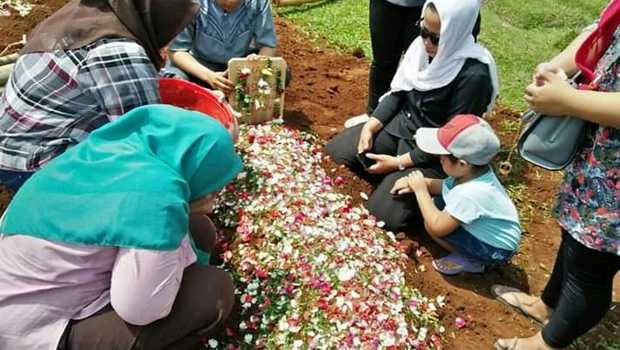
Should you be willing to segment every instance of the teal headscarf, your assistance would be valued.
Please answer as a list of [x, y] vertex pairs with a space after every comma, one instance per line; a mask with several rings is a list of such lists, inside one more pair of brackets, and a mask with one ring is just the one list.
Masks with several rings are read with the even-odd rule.
[[221, 189], [236, 176], [242, 166], [228, 131], [217, 121], [202, 114], [166, 105], [150, 105], [134, 109], [117, 120], [92, 132], [86, 140], [62, 154], [32, 176], [15, 195], [4, 215], [0, 228], [2, 234], [21, 234], [54, 241], [69, 243], [160, 250], [172, 250], [178, 248], [189, 227], [189, 202]]

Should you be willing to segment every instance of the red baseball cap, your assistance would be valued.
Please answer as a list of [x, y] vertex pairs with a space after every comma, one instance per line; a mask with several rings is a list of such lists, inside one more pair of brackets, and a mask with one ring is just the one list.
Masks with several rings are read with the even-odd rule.
[[462, 159], [473, 165], [487, 165], [499, 151], [500, 147], [500, 141], [489, 124], [481, 118], [471, 114], [455, 115], [447, 124], [439, 128], [420, 128], [416, 131], [415, 138], [418, 147], [423, 151], [430, 154], [443, 155], [452, 155], [458, 159]]

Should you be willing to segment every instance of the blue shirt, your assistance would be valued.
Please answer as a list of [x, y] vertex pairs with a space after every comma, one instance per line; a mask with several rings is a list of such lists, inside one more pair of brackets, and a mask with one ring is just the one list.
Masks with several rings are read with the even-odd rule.
[[170, 51], [188, 51], [202, 63], [214, 63], [220, 65], [226, 65], [231, 58], [244, 57], [250, 53], [251, 47], [276, 47], [277, 42], [270, 4], [269, 0], [243, 0], [234, 11], [227, 13], [213, 0], [201, 0], [201, 9], [190, 24], [176, 37], [169, 47]]
[[445, 210], [453, 217], [461, 222], [462, 227], [476, 238], [485, 243], [498, 248], [514, 251], [518, 248], [521, 236], [521, 228], [519, 222], [517, 210], [503, 187], [491, 169], [485, 173], [475, 178], [455, 186], [455, 178], [449, 177], [443, 180], [442, 195], [446, 204]]

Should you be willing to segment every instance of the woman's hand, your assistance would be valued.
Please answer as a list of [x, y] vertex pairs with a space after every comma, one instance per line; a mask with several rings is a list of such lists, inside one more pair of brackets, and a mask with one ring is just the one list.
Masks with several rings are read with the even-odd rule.
[[211, 193], [206, 196], [195, 200], [190, 203], [190, 214], [199, 214], [208, 215], [212, 213], [215, 202], [217, 197], [217, 193]]
[[394, 170], [398, 169], [398, 161], [397, 157], [381, 154], [366, 153], [366, 157], [367, 157], [376, 161], [376, 163], [371, 166], [367, 168], [367, 172], [374, 174], [383, 174], [394, 171]]
[[407, 175], [403, 177], [399, 178], [395, 183], [393, 187], [390, 191], [391, 194], [395, 195], [399, 195], [408, 194], [413, 192], [413, 189], [409, 187], [408, 179]]
[[568, 78], [565, 72], [559, 65], [549, 62], [544, 62], [537, 66], [533, 75], [533, 79], [532, 83], [538, 86], [544, 85], [544, 79], [543, 75], [546, 73], [551, 73], [556, 74], [563, 78], [563, 79], [567, 80]]
[[220, 72], [216, 72], [210, 71], [205, 80], [215, 89], [217, 89], [228, 95], [231, 93], [234, 88], [234, 84], [228, 79], [228, 71]]
[[412, 192], [427, 191], [428, 191], [428, 182], [426, 178], [424, 176], [421, 171], [417, 170], [416, 170], [412, 172], [405, 178], [407, 179], [408, 187], [414, 191]]
[[361, 130], [360, 137], [358, 143], [358, 153], [362, 153], [368, 151], [370, 151], [373, 145], [373, 138], [376, 133], [384, 126], [376, 117], [371, 117], [364, 125]]
[[265, 57], [265, 56], [259, 54], [253, 53], [250, 54], [246, 56], [246, 58], [249, 61], [257, 61]]
[[535, 83], [530, 84], [525, 91], [525, 98], [531, 109], [540, 113], [559, 116], [572, 114], [569, 107], [572, 96], [575, 90], [561, 74], [554, 73], [547, 71], [540, 74], [542, 84], [540, 87]]
[[367, 122], [362, 129], [360, 135], [360, 137], [358, 143], [358, 153], [362, 153], [368, 151], [372, 148], [373, 142], [373, 136], [374, 136], [372, 132], [368, 126]]
[[236, 144], [238, 140], [239, 136], [239, 126], [238, 119], [241, 114], [233, 109], [231, 105], [227, 102], [225, 94], [221, 91], [217, 90], [213, 90], [213, 94], [217, 97], [220, 102], [224, 104], [231, 114], [232, 115], [232, 119], [231, 123], [228, 128], [229, 133], [234, 143]]
[[229, 133], [231, 136], [233, 142], [235, 145], [238, 141], [239, 137], [239, 127], [237, 115], [238, 113], [234, 112], [230, 106], [229, 107], [232, 112], [232, 119], [231, 123], [228, 128]]

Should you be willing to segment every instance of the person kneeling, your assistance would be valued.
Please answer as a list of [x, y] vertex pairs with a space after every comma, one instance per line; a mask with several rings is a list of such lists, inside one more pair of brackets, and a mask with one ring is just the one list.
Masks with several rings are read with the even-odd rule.
[[426, 153], [439, 155], [442, 168], [448, 176], [445, 180], [425, 178], [419, 170], [397, 180], [391, 192], [396, 196], [414, 192], [423, 217], [426, 230], [435, 242], [452, 253], [448, 256], [433, 261], [433, 267], [442, 274], [453, 275], [464, 272], [483, 273], [486, 266], [507, 262], [517, 250], [522, 235], [517, 211], [489, 164], [499, 150], [500, 145], [499, 140], [488, 123], [475, 115], [458, 115], [442, 128], [421, 128], [417, 130], [415, 137], [418, 147]]
[[228, 77], [228, 61], [233, 58], [241, 58], [256, 59], [262, 56], [275, 56], [277, 40], [271, 10], [270, 2], [266, 0], [201, 0], [201, 9], [192, 22], [179, 34], [168, 48], [170, 60], [167, 62], [165, 70], [183, 79], [192, 81], [210, 88], [220, 90], [228, 95], [234, 88], [233, 84]]
[[167, 105], [150, 105], [137, 108], [91, 133], [86, 139], [57, 157], [28, 180], [15, 195], [0, 222], [0, 349], [170, 350], [195, 349], [202, 346], [203, 338], [215, 332], [231, 312], [234, 304], [234, 283], [229, 272], [207, 264], [216, 241], [216, 228], [209, 218], [217, 195], [242, 170], [242, 163], [234, 148], [234, 136], [217, 121], [202, 114]]

